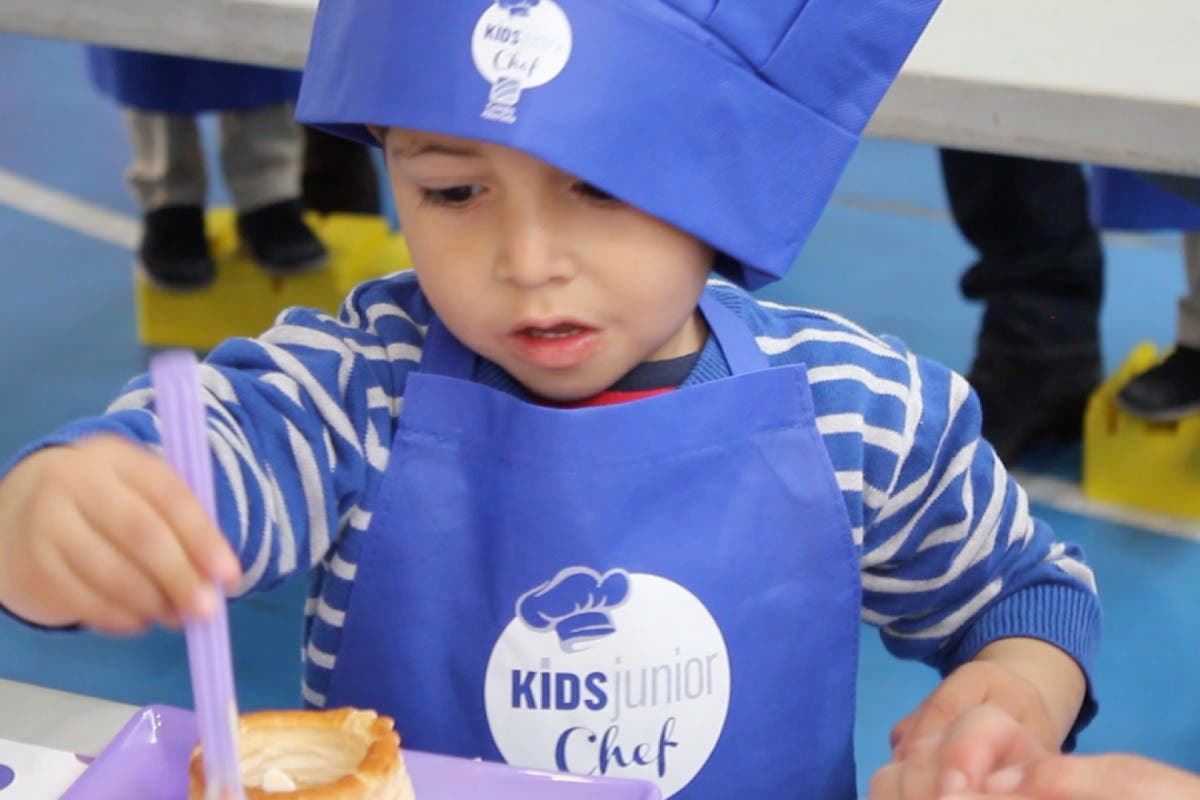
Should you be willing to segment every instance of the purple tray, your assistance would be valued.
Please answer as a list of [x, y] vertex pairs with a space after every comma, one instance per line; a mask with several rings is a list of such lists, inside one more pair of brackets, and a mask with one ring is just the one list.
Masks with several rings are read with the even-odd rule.
[[[60, 800], [187, 800], [187, 766], [197, 735], [193, 712], [169, 706], [153, 705], [139, 709]], [[404, 750], [404, 757], [418, 800], [638, 800], [661, 800], [662, 795], [652, 783], [634, 780], [584, 777], [517, 768], [506, 765]]]

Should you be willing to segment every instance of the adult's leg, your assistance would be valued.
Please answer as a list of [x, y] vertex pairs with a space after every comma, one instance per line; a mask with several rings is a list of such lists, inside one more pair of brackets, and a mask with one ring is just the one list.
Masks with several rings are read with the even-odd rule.
[[1185, 232], [1183, 236], [1183, 251], [1187, 276], [1187, 288], [1177, 307], [1177, 336], [1176, 347], [1163, 361], [1130, 381], [1117, 395], [1117, 403], [1128, 412], [1155, 421], [1174, 421], [1200, 412], [1200, 232]]
[[1079, 165], [948, 149], [941, 152], [942, 173], [957, 227], [978, 252], [978, 259], [965, 273], [960, 284], [964, 296], [985, 303], [974, 362], [968, 376], [982, 402], [984, 433], [1007, 463], [1015, 460], [1041, 438], [1078, 438], [1086, 399], [1101, 377], [1099, 315], [1103, 292], [1103, 254], [1098, 233], [1090, 221], [1086, 181]]

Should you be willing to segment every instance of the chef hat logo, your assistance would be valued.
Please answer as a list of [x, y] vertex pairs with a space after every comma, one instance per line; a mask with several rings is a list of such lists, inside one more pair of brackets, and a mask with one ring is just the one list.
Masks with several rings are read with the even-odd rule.
[[530, 9], [537, 6], [541, 0], [498, 0], [498, 4], [500, 8], [509, 10], [512, 15], [517, 16], [527, 16]]
[[572, 567], [560, 571], [553, 579], [525, 593], [517, 600], [516, 609], [518, 618], [531, 628], [538, 631], [554, 629], [564, 652], [574, 652], [585, 648], [593, 642], [617, 631], [608, 611], [621, 605], [627, 600], [629, 592], [629, 574], [623, 570], [615, 569], [603, 574], [585, 567]]

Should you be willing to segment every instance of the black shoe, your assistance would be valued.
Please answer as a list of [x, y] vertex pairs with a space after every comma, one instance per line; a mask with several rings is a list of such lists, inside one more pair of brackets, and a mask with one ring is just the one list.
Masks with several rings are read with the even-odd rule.
[[237, 229], [241, 242], [262, 269], [271, 275], [284, 276], [313, 271], [324, 267], [328, 262], [328, 251], [303, 220], [299, 201], [294, 199], [275, 203], [237, 215]]
[[983, 435], [992, 445], [1004, 464], [1011, 466], [1034, 445], [1041, 441], [1074, 442], [1081, 438], [1087, 401], [1103, 375], [1099, 355], [1046, 358], [1010, 357], [989, 353], [977, 355], [968, 378], [981, 401]]
[[1158, 422], [1176, 421], [1200, 411], [1200, 349], [1177, 345], [1175, 349], [1160, 363], [1132, 379], [1116, 396], [1117, 405], [1129, 413], [1148, 420]]
[[301, 200], [306, 209], [325, 214], [337, 212], [357, 214], [378, 215], [382, 213], [379, 180], [370, 150], [367, 146], [305, 126], [305, 144], [301, 185]]
[[210, 253], [205, 230], [204, 209], [198, 206], [168, 206], [148, 212], [143, 216], [143, 227], [138, 252], [141, 271], [152, 284], [163, 289], [179, 291], [200, 289], [212, 283], [217, 275]]

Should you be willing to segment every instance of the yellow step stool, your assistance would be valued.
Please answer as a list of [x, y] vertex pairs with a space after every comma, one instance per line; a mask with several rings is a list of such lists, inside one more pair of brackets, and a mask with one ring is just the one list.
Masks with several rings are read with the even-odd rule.
[[210, 244], [218, 275], [214, 284], [197, 292], [174, 292], [153, 286], [141, 273], [135, 275], [135, 297], [139, 341], [149, 347], [187, 347], [205, 351], [231, 336], [255, 336], [270, 327], [279, 311], [292, 306], [316, 307], [334, 314], [355, 284], [412, 266], [404, 237], [392, 231], [386, 218], [370, 215], [336, 214], [327, 215], [309, 214], [304, 218], [330, 251], [330, 267], [317, 272], [283, 278], [266, 275], [239, 246], [233, 209], [212, 209], [205, 215]]
[[1137, 509], [1180, 517], [1200, 518], [1200, 414], [1174, 423], [1153, 423], [1133, 416], [1116, 407], [1115, 396], [1130, 379], [1156, 364], [1159, 359], [1154, 344], [1145, 342], [1138, 345], [1115, 375], [1101, 385], [1089, 400], [1084, 423], [1083, 468], [1082, 491], [1087, 497]]

